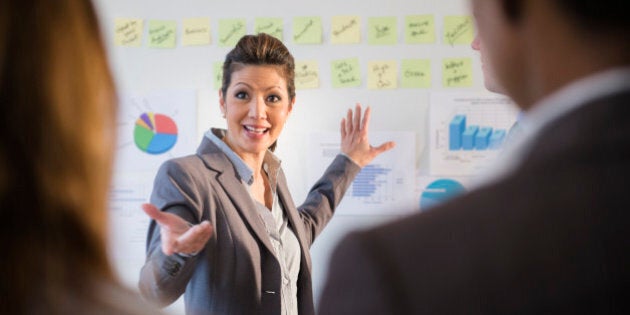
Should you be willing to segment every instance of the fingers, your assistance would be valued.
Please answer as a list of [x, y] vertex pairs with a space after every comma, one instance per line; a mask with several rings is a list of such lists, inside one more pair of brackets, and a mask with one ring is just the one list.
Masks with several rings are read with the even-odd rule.
[[343, 139], [347, 136], [345, 125], [346, 125], [346, 121], [345, 118], [341, 120], [340, 131], [342, 140]]
[[353, 124], [354, 128], [354, 130], [360, 131], [361, 129], [361, 107], [360, 103], [357, 103], [355, 107], [355, 112]]
[[347, 114], [346, 121], [345, 119], [346, 125], [346, 134], [351, 134], [353, 130], [352, 121], [353, 123], [353, 114], [351, 109], [348, 109]]
[[181, 235], [176, 241], [175, 248], [176, 246], [176, 252], [188, 253], [197, 252], [201, 250], [212, 235], [212, 225], [207, 221], [203, 221], [203, 222], [190, 228], [187, 232]]
[[162, 228], [167, 229], [174, 232], [181, 233], [185, 232], [190, 227], [189, 223], [180, 217], [174, 214], [161, 211], [153, 205], [148, 203], [144, 203], [146, 204], [142, 204], [142, 208], [146, 214], [157, 222]]
[[365, 111], [364, 114], [364, 116], [362, 122], [362, 129], [363, 133], [367, 135], [368, 133], [370, 117], [371, 117], [371, 107], [368, 106]]
[[372, 148], [376, 156], [391, 149], [395, 147], [395, 142], [391, 141], [387, 141], [389, 142], [386, 142], [377, 147], [374, 147]]

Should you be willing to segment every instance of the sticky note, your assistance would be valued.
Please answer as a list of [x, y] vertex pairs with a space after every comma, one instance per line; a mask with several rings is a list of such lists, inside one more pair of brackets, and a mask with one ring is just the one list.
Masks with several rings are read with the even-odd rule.
[[282, 18], [255, 18], [255, 34], [262, 33], [266, 33], [270, 35], [275, 37], [281, 41], [283, 40], [283, 33], [284, 27]]
[[143, 26], [143, 19], [123, 18], [116, 18], [114, 22], [115, 27], [114, 34], [114, 44], [117, 46], [126, 46], [137, 47], [141, 46], [142, 42]]
[[295, 17], [293, 23], [293, 39], [295, 43], [300, 44], [321, 44], [323, 35], [322, 32], [322, 25], [320, 17]]
[[368, 64], [368, 89], [393, 89], [397, 88], [398, 74], [398, 67], [396, 61], [369, 61]]
[[295, 84], [297, 89], [312, 89], [319, 88], [319, 69], [317, 61], [297, 61], [295, 65]]
[[443, 87], [468, 87], [472, 86], [472, 75], [471, 58], [449, 58], [447, 59], [443, 59], [442, 75]]
[[434, 15], [416, 15], [414, 16], [405, 16], [405, 43], [410, 44], [418, 44], [435, 43], [435, 30]]
[[218, 38], [219, 46], [226, 47], [231, 47], [235, 46], [242, 36], [246, 34], [246, 19], [219, 19], [219, 34]]
[[397, 21], [396, 17], [369, 17], [368, 20], [368, 44], [373, 45], [393, 45], [397, 43]]
[[450, 45], [459, 45], [461, 44], [468, 45], [472, 42], [474, 35], [474, 27], [472, 17], [468, 16], [444, 16], [444, 42]]
[[427, 88], [431, 86], [431, 64], [430, 59], [403, 59], [401, 62], [401, 88]]
[[358, 58], [348, 58], [350, 59], [333, 60], [331, 64], [332, 85], [334, 88], [357, 87], [361, 85], [361, 78], [359, 66]]
[[331, 39], [331, 43], [336, 44], [353, 44], [360, 43], [361, 38], [360, 35], [360, 16], [332, 16]]
[[190, 18], [182, 20], [182, 46], [208, 45], [211, 43], [211, 37], [210, 22], [209, 18]]
[[176, 21], [164, 20], [150, 20], [149, 23], [148, 30], [149, 42], [148, 46], [154, 48], [174, 48], [176, 45], [176, 37], [177, 25]]
[[223, 61], [218, 61], [213, 63], [213, 67], [214, 89], [218, 90], [219, 89], [220, 89], [222, 85], [223, 67]]

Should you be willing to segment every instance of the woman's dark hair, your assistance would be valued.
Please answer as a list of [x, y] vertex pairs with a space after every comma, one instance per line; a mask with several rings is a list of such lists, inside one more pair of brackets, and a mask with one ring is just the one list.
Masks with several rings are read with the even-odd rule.
[[257, 35], [246, 35], [241, 38], [236, 45], [227, 55], [223, 65], [223, 72], [221, 89], [224, 95], [227, 93], [227, 89], [231, 82], [231, 74], [245, 65], [267, 65], [276, 66], [286, 81], [289, 96], [291, 101], [295, 96], [294, 69], [295, 66], [294, 59], [284, 44], [278, 39], [265, 33], [261, 33]]

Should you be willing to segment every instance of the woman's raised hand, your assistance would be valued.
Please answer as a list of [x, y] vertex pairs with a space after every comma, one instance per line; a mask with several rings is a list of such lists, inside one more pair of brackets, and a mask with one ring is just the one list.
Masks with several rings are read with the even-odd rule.
[[361, 116], [362, 112], [361, 105], [357, 103], [353, 114], [353, 110], [348, 108], [347, 117], [342, 119], [340, 128], [341, 134], [341, 151], [362, 167], [370, 163], [375, 157], [384, 152], [393, 148], [396, 144], [391, 141], [386, 142], [376, 147], [370, 145], [368, 135], [369, 124], [371, 111], [370, 106], [366, 109], [362, 119]]

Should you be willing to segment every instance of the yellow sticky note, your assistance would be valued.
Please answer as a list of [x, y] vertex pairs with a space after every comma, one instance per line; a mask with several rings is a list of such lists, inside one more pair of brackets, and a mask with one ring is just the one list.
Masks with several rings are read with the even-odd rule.
[[444, 42], [450, 45], [456, 45], [461, 44], [468, 45], [472, 42], [474, 35], [474, 27], [472, 17], [468, 16], [444, 16]]
[[262, 33], [266, 33], [270, 35], [275, 37], [281, 41], [283, 40], [283, 33], [284, 27], [282, 18], [255, 18], [255, 34]]
[[319, 69], [317, 61], [298, 61], [295, 65], [295, 84], [297, 89], [312, 89], [319, 88]]
[[174, 48], [176, 45], [176, 35], [177, 25], [176, 21], [155, 20], [151, 20], [148, 27], [149, 45], [147, 46], [154, 48]]
[[468, 87], [472, 86], [472, 75], [471, 58], [449, 58], [447, 59], [443, 59], [443, 63], [442, 72], [443, 79], [442, 79], [444, 87]]
[[223, 63], [225, 62], [219, 61], [213, 63], [213, 68], [214, 88], [217, 90], [221, 88], [222, 84], [223, 68]]
[[369, 61], [368, 64], [368, 89], [393, 89], [397, 88], [398, 71], [397, 62], [395, 61]]
[[373, 45], [393, 45], [397, 43], [398, 36], [397, 35], [397, 21], [396, 17], [369, 17], [368, 20], [368, 44]]
[[360, 43], [361, 38], [360, 35], [360, 16], [332, 16], [331, 39], [331, 43], [336, 44], [353, 44]]
[[142, 42], [143, 26], [143, 19], [123, 18], [116, 18], [114, 22], [115, 27], [114, 34], [114, 44], [117, 46], [126, 46], [137, 47], [141, 46]]
[[211, 43], [211, 37], [210, 22], [209, 18], [189, 18], [187, 19], [183, 19], [182, 24], [182, 46], [208, 45]]
[[405, 16], [405, 43], [410, 44], [414, 44], [435, 43], [435, 30], [434, 15], [417, 15], [415, 16]]
[[331, 64], [332, 85], [334, 88], [357, 87], [361, 85], [361, 76], [359, 66], [358, 58], [348, 58], [350, 59], [333, 60]]
[[401, 62], [401, 88], [427, 88], [431, 86], [431, 64], [430, 59], [403, 59]]
[[226, 47], [231, 47], [235, 46], [242, 36], [246, 34], [246, 19], [219, 19], [219, 35], [218, 39], [219, 43], [219, 46]]
[[320, 17], [295, 17], [293, 23], [293, 39], [295, 43], [300, 44], [321, 44], [323, 35], [322, 32], [322, 25]]

